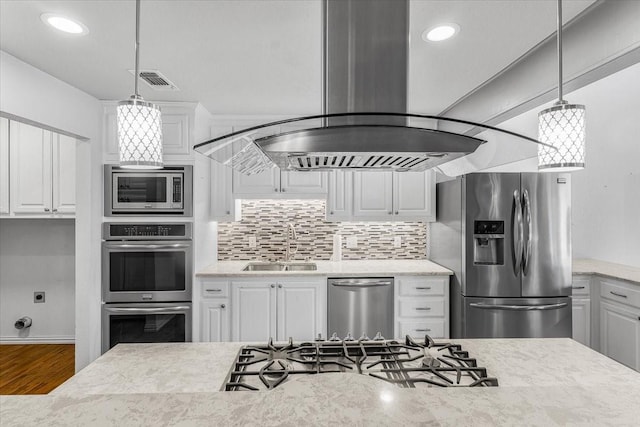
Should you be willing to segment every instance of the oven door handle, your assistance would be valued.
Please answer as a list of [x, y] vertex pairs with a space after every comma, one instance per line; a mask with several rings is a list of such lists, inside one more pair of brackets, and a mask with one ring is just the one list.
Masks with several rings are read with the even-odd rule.
[[168, 307], [164, 307], [144, 308], [135, 308], [113, 307], [105, 307], [105, 310], [109, 312], [124, 312], [128, 313], [133, 312], [149, 313], [153, 313], [171, 311], [182, 311], [191, 309], [187, 306], [172, 306]]
[[142, 244], [138, 245], [134, 244], [108, 244], [107, 247], [113, 249], [173, 249], [188, 248], [192, 245], [189, 244], [177, 243], [175, 244]]
[[567, 303], [548, 304], [540, 305], [506, 305], [498, 304], [494, 305], [490, 304], [472, 303], [471, 302], [470, 306], [475, 308], [486, 309], [509, 310], [516, 311], [531, 311], [548, 310], [559, 309], [567, 306]]

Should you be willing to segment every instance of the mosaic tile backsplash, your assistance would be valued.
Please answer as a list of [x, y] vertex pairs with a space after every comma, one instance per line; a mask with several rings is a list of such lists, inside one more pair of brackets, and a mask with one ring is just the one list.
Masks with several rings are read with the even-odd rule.
[[[326, 222], [325, 217], [325, 200], [242, 200], [242, 220], [238, 222], [218, 223], [218, 260], [284, 260], [285, 254], [287, 224], [292, 223], [296, 228], [298, 251], [290, 257], [295, 260], [303, 260], [307, 258], [318, 260], [329, 260], [332, 254], [334, 233], [342, 235], [342, 259], [349, 260], [372, 259], [426, 259], [427, 224], [420, 222]], [[346, 237], [357, 236], [358, 248], [346, 248]], [[257, 241], [257, 248], [249, 248], [249, 237], [255, 237]], [[396, 236], [401, 236], [401, 247], [395, 248], [393, 244]]]

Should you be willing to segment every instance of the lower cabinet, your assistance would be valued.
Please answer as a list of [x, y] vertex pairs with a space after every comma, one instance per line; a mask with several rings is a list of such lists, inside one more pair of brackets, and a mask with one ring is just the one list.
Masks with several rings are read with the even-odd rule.
[[270, 280], [265, 278], [253, 280], [231, 282], [232, 301], [231, 336], [232, 341], [265, 341], [270, 338], [281, 341], [291, 337], [297, 341], [313, 340], [320, 334], [326, 337], [326, 278], [313, 279], [275, 278]]
[[435, 339], [449, 338], [449, 276], [396, 276], [395, 281], [395, 316], [395, 338], [402, 339], [408, 335], [423, 342], [426, 334]]
[[217, 301], [213, 302], [210, 301], [200, 302], [201, 330], [201, 341], [208, 342], [222, 342], [229, 341], [230, 337], [229, 330], [229, 311], [226, 303]]
[[626, 306], [618, 303], [605, 301], [600, 302], [601, 349], [603, 354], [625, 365], [640, 371], [640, 309]]
[[572, 338], [586, 346], [591, 346], [591, 338], [590, 340], [591, 330], [590, 326], [591, 318], [591, 300], [587, 298], [572, 297]]

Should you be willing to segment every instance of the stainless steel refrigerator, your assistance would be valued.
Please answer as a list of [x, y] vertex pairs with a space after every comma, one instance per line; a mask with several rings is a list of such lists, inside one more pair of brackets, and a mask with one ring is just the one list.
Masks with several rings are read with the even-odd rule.
[[451, 284], [451, 336], [455, 338], [530, 337], [571, 337], [571, 193], [569, 174], [543, 173], [480, 173], [467, 175], [454, 180], [437, 184], [437, 222], [430, 225], [430, 259], [454, 271]]

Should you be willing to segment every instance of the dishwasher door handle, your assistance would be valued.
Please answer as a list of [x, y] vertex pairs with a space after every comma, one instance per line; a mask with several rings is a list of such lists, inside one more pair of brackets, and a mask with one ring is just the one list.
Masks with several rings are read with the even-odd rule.
[[331, 281], [330, 284], [334, 286], [347, 287], [365, 287], [384, 286], [388, 286], [392, 285], [392, 280], [369, 280], [349, 279], [344, 280], [339, 280]]

